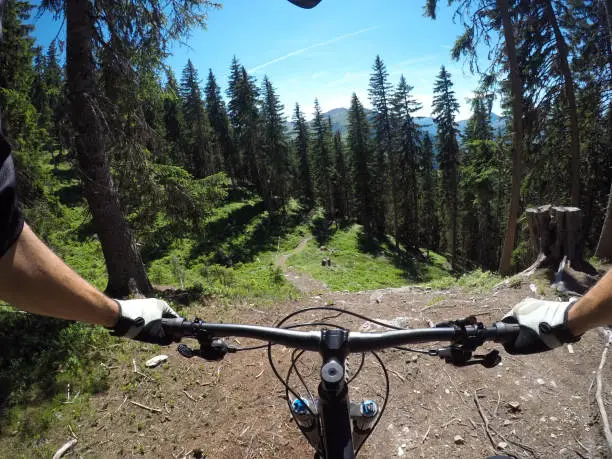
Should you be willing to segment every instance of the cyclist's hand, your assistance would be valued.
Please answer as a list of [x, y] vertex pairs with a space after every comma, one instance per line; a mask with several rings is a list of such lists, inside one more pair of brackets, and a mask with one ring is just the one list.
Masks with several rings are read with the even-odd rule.
[[119, 305], [120, 317], [112, 332], [113, 336], [124, 336], [145, 342], [163, 345], [167, 345], [171, 343], [172, 339], [166, 335], [161, 323], [161, 318], [178, 318], [178, 315], [165, 301], [153, 298], [146, 299], [124, 300], [116, 300]]
[[516, 340], [511, 343], [504, 344], [505, 350], [511, 354], [529, 354], [547, 351], [568, 342], [574, 342], [579, 340], [580, 336], [574, 338], [567, 325], [568, 312], [576, 300], [565, 302], [546, 301], [528, 298], [514, 306], [510, 312], [504, 316], [503, 321], [509, 323], [518, 323], [520, 327], [520, 332]]

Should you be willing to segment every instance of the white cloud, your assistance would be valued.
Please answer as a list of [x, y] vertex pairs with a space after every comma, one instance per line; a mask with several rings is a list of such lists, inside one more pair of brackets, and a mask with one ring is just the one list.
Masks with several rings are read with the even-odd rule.
[[287, 59], [296, 55], [298, 55], [310, 50], [321, 47], [365, 33], [377, 29], [376, 25], [371, 27], [365, 28], [354, 32], [345, 34], [325, 41], [302, 48], [293, 51], [284, 55], [271, 60], [262, 64], [260, 64], [248, 70], [249, 73], [254, 73], [268, 66]]

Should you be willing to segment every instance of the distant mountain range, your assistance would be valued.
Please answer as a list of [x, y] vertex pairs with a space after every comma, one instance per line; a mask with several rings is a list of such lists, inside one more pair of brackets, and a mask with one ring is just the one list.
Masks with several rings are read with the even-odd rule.
[[[325, 119], [330, 118], [334, 132], [338, 129], [343, 136], [348, 133], [348, 109], [344, 108], [336, 108], [322, 114]], [[420, 127], [422, 131], [427, 132], [433, 138], [436, 134], [436, 127], [431, 117], [418, 117], [414, 119]], [[495, 132], [496, 131], [504, 127], [505, 119], [493, 113], [491, 115], [491, 124]], [[465, 130], [468, 120], [462, 120], [457, 122], [460, 132]], [[294, 126], [293, 122], [290, 121], [286, 123], [286, 129], [290, 132], [292, 132]], [[373, 116], [373, 111], [366, 109], [367, 116], [371, 119]]]

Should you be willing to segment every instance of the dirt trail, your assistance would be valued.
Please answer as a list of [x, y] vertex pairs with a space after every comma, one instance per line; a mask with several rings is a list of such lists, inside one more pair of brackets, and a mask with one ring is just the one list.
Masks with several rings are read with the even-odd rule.
[[[442, 457], [481, 458], [492, 455], [495, 449], [485, 434], [475, 397], [489, 423], [493, 439], [506, 453], [521, 458], [598, 458], [609, 457], [601, 432], [591, 385], [603, 347], [602, 338], [593, 330], [571, 349], [564, 347], [545, 354], [518, 357], [503, 354], [503, 364], [490, 370], [480, 366], [456, 368], [445, 364], [437, 358], [391, 350], [379, 354], [388, 367], [391, 387], [389, 403], [378, 427], [359, 456], [367, 458], [392, 457]], [[165, 351], [170, 359], [156, 369], [143, 368], [144, 361], [159, 352], [158, 348], [142, 344], [134, 357], [147, 377], [134, 373], [131, 360], [109, 362], [113, 388], [92, 400], [93, 411], [72, 427], [80, 440], [71, 457], [110, 457], [140, 455], [147, 457], [183, 457], [190, 451], [202, 449], [207, 458], [312, 458], [312, 452], [292, 421], [286, 405], [284, 388], [275, 378], [268, 364], [265, 349], [228, 355], [222, 363], [181, 358], [173, 347]], [[261, 306], [207, 306], [190, 312], [211, 321], [274, 324], [285, 315], [301, 308], [329, 304], [408, 327], [424, 327], [429, 323], [476, 314], [487, 323], [500, 318], [515, 302], [531, 294], [528, 289], [505, 289], [481, 294], [467, 293], [455, 289], [439, 291], [407, 287], [349, 294], [334, 292], [277, 305], [266, 309]], [[380, 369], [372, 358], [366, 358], [364, 369], [350, 386], [352, 399], [373, 398], [379, 400], [384, 388]], [[298, 365], [307, 382], [316, 383], [320, 359], [315, 354]], [[363, 320], [327, 318], [355, 330], [375, 330], [376, 326]], [[273, 351], [273, 360], [287, 371], [291, 352], [279, 345]], [[611, 403], [610, 384], [612, 372], [608, 364], [604, 374], [606, 403]], [[48, 440], [59, 447], [68, 439], [70, 432], [57, 432]], [[161, 411], [152, 412], [125, 401], [127, 399]], [[320, 316], [310, 312], [300, 319], [309, 322]], [[358, 368], [359, 357], [351, 357], [349, 369]], [[249, 340], [240, 340], [240, 345], [250, 345]], [[519, 404], [516, 409], [511, 408], [510, 402]], [[501, 348], [492, 344], [485, 349]]]
[[287, 259], [291, 256], [299, 253], [305, 249], [312, 237], [308, 237], [301, 240], [297, 247], [291, 252], [284, 254], [279, 257], [277, 262], [279, 266], [283, 271], [287, 280], [293, 284], [301, 293], [310, 294], [328, 292], [329, 290], [325, 284], [315, 279], [308, 273], [298, 272], [291, 267], [292, 266], [287, 267]]

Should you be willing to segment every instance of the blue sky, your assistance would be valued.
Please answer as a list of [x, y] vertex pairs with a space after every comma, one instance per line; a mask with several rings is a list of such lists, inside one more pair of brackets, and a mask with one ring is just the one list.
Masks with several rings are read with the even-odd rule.
[[[466, 101], [477, 84], [477, 78], [470, 74], [466, 64], [451, 62], [450, 49], [463, 26], [453, 23], [450, 9], [442, 2], [436, 22], [422, 16], [423, 0], [324, 0], [313, 10], [299, 9], [285, 0], [225, 0], [221, 10], [209, 12], [208, 30], [195, 30], [183, 45], [174, 45], [168, 63], [179, 76], [188, 59], [192, 60], [204, 81], [210, 67], [225, 91], [232, 56], [236, 55], [240, 61], [259, 82], [266, 73], [277, 89], [289, 118], [296, 101], [310, 117], [316, 96], [324, 111], [339, 107], [349, 107], [351, 94], [355, 91], [364, 105], [369, 106], [367, 91], [369, 76], [376, 55], [380, 54], [387, 67], [392, 84], [396, 84], [401, 73], [414, 88], [413, 94], [423, 105], [422, 116], [430, 115], [433, 83], [442, 64], [451, 71], [461, 109], [458, 119], [469, 118], [469, 106]], [[47, 45], [58, 33], [64, 38], [59, 23], [45, 16], [37, 20], [35, 34], [40, 45]]]

